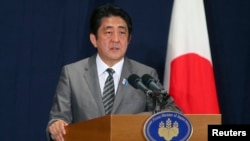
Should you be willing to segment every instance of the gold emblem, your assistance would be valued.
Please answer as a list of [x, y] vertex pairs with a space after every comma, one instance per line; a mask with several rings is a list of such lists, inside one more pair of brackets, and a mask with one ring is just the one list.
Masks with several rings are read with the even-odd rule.
[[173, 124], [173, 127], [172, 125], [172, 121], [168, 118], [166, 121], [166, 127], [163, 122], [162, 120], [159, 124], [158, 133], [159, 136], [164, 138], [167, 141], [171, 141], [173, 137], [179, 136], [178, 135], [179, 133], [178, 122], [175, 121]]

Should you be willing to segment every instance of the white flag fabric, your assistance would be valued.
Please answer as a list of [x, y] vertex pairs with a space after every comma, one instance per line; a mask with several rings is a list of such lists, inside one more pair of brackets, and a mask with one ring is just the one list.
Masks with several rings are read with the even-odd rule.
[[166, 89], [174, 99], [176, 104], [179, 105], [185, 114], [216, 114], [220, 113], [215, 82], [212, 61], [211, 57], [209, 41], [204, 7], [203, 0], [174, 0], [168, 40], [166, 59], [164, 79], [164, 85]]

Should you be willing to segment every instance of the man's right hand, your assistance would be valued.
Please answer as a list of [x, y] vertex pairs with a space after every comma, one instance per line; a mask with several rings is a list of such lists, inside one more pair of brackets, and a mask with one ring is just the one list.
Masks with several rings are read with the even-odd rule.
[[66, 133], [65, 126], [66, 126], [69, 124], [63, 120], [58, 120], [54, 122], [49, 126], [49, 131], [51, 135], [55, 141], [64, 141], [63, 135], [67, 134]]

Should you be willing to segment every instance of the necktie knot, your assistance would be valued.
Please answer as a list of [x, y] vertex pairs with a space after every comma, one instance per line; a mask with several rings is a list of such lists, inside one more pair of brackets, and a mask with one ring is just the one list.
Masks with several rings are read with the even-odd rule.
[[113, 75], [115, 72], [112, 68], [108, 68], [106, 71], [110, 74], [108, 75]]

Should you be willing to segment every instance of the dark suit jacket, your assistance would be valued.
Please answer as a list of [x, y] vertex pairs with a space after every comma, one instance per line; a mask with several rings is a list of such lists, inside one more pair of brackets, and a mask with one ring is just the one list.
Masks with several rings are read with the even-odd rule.
[[[100, 87], [98, 78], [96, 62], [96, 55], [65, 66], [63, 67], [56, 91], [51, 111], [50, 112], [50, 117], [48, 125], [54, 121], [58, 119], [62, 119], [69, 123], [92, 119], [98, 117], [105, 116]], [[149, 74], [159, 81], [158, 75], [155, 69], [125, 57], [120, 79], [119, 85], [117, 91], [112, 111], [112, 114], [133, 114], [145, 112], [153, 110], [152, 100], [144, 94], [144, 92], [129, 85], [125, 85], [123, 81], [128, 78], [132, 74], [136, 74], [141, 77], [144, 74]], [[175, 106], [171, 97], [164, 108], [167, 110], [176, 111], [180, 111], [179, 108]]]

